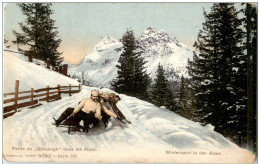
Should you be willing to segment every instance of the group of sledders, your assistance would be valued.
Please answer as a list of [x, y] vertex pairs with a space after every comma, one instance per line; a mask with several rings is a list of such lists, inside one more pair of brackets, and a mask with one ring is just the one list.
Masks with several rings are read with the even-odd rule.
[[[106, 128], [112, 116], [115, 119], [120, 127], [123, 127], [121, 123], [126, 124], [126, 123], [131, 124], [131, 123], [123, 114], [118, 108], [117, 106], [117, 102], [121, 100], [119, 96], [113, 93], [103, 92], [101, 95], [98, 90], [93, 90], [91, 91], [91, 95], [89, 98], [85, 98], [79, 102], [78, 106], [75, 108], [68, 107], [60, 116], [58, 119], [52, 118], [54, 119], [54, 123], [57, 127], [62, 126], [67, 126], [70, 128], [69, 131], [81, 131], [81, 130], [88, 133], [88, 129], [89, 130], [91, 125], [94, 126], [99, 126], [100, 123], [103, 123], [105, 127]], [[82, 120], [83, 122], [83, 126], [79, 125]]]

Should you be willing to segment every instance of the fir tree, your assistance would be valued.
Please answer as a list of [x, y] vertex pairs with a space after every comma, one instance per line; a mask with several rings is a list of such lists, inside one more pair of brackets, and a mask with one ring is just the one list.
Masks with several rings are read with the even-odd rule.
[[210, 13], [203, 12], [206, 20], [203, 24], [203, 29], [199, 31], [198, 40], [195, 45], [199, 52], [198, 56], [194, 55], [195, 60], [190, 61], [188, 69], [192, 78], [191, 89], [192, 87], [195, 100], [195, 104], [199, 114], [201, 115], [201, 119], [205, 124], [210, 123], [214, 125], [216, 131], [220, 132], [226, 136], [233, 137], [237, 136], [238, 126], [243, 126], [244, 120], [239, 120], [239, 113], [243, 113], [245, 109], [243, 105], [244, 101], [244, 89], [243, 87], [244, 81], [240, 79], [245, 78], [245, 67], [240, 64], [245, 62], [245, 56], [243, 53], [243, 48], [241, 45], [243, 37], [243, 32], [241, 28], [242, 21], [237, 16], [239, 12], [235, 11], [234, 4], [226, 3], [215, 3], [211, 9]]
[[121, 40], [123, 44], [123, 51], [121, 55], [120, 56], [118, 63], [120, 63], [116, 66], [118, 69], [118, 74], [117, 79], [114, 80], [112, 84], [113, 88], [118, 92], [138, 97], [138, 98], [147, 99], [148, 95], [147, 94], [147, 88], [150, 82], [149, 77], [144, 66], [146, 62], [144, 60], [141, 56], [142, 51], [137, 51], [137, 46], [135, 38], [133, 31], [129, 30], [127, 30], [127, 31], [124, 35]]
[[[17, 33], [19, 32], [13, 31], [13, 32], [16, 37], [16, 40], [12, 42], [18, 45], [18, 50], [26, 53], [27, 54], [32, 53], [34, 58], [44, 60], [49, 59], [52, 66], [58, 65], [62, 62], [63, 58], [60, 57], [61, 53], [57, 50], [60, 44], [61, 39], [57, 39], [58, 35], [57, 27], [54, 26], [55, 21], [49, 17], [54, 13], [50, 8], [52, 3], [18, 3], [18, 5], [24, 15], [27, 17], [25, 22], [26, 24], [20, 22], [19, 24], [21, 29], [22, 33]], [[22, 45], [23, 49], [20, 48]]]
[[152, 85], [152, 90], [151, 92], [152, 96], [152, 101], [155, 105], [161, 107], [159, 106], [164, 106], [168, 109], [173, 111], [178, 112], [177, 109], [178, 109], [174, 100], [173, 94], [172, 93], [169, 87], [169, 85], [167, 79], [166, 79], [163, 67], [159, 64], [158, 66], [156, 78], [153, 87]]
[[[201, 82], [203, 78], [202, 78], [205, 73], [202, 68], [203, 68], [203, 64], [200, 64], [199, 56], [194, 52], [193, 53], [193, 59], [191, 62], [188, 58], [188, 65], [187, 67], [189, 76], [192, 77], [188, 82], [187, 87], [187, 88], [189, 95], [189, 102], [188, 107], [192, 114], [190, 119], [197, 122], [201, 122], [202, 121], [204, 116], [203, 115], [205, 114], [201, 107], [203, 104], [204, 103], [200, 98], [202, 91], [201, 93], [202, 88], [200, 88]], [[197, 43], [195, 42], [194, 46], [196, 46]]]
[[192, 112], [191, 114], [188, 108], [188, 93], [187, 86], [185, 82], [185, 80], [182, 74], [180, 85], [180, 88], [178, 94], [178, 105], [180, 109], [179, 108], [180, 112], [180, 115], [186, 118], [191, 118]]

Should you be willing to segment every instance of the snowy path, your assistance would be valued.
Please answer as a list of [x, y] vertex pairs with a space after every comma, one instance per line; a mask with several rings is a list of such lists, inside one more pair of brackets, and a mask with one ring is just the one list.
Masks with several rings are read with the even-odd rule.
[[[90, 131], [88, 135], [82, 132], [83, 133], [76, 132], [71, 135], [67, 134], [67, 129], [61, 127], [57, 128], [52, 125], [53, 117], [57, 118], [67, 107], [75, 107], [82, 98], [86, 96], [90, 96], [90, 89], [85, 89], [81, 93], [71, 96], [73, 97], [65, 96], [60, 100], [53, 102], [47, 103], [39, 107], [32, 109], [24, 109], [20, 112], [11, 117], [4, 120], [4, 128], [3, 126], [5, 132], [4, 139], [6, 145], [11, 144], [15, 140], [17, 146], [39, 146], [37, 145], [52, 146], [54, 142], [56, 145], [68, 147], [77, 146], [84, 146], [93, 147], [112, 148], [118, 145], [133, 146], [137, 146], [141, 144], [144, 146], [148, 146], [152, 143], [155, 143], [159, 145], [168, 146], [166, 142], [160, 140], [154, 135], [137, 124], [135, 120], [133, 114], [129, 119], [134, 123], [126, 126], [122, 130], [113, 119], [106, 129], [102, 127]], [[123, 108], [122, 110], [127, 116], [131, 115], [131, 111], [125, 112]], [[29, 142], [28, 139], [28, 134], [29, 136]], [[9, 140], [11, 138], [14, 140]]]
[[[63, 95], [62, 99], [54, 102], [46, 103], [43, 105], [33, 109], [29, 109], [25, 108], [20, 112], [4, 120], [4, 143], [8, 145], [15, 141], [17, 146], [22, 146], [26, 145], [33, 146], [41, 145], [50, 146], [54, 143], [56, 145], [68, 147], [77, 146], [84, 146], [100, 148], [108, 148], [112, 149], [117, 147], [118, 145], [128, 147], [128, 146], [135, 147], [143, 146], [141, 147], [148, 147], [157, 145], [170, 148], [185, 149], [197, 148], [200, 149], [210, 149], [215, 148], [219, 149], [228, 148], [237, 148], [237, 146], [228, 141], [221, 135], [207, 128], [203, 127], [198, 124], [181, 117], [176, 114], [165, 109], [159, 108], [147, 102], [123, 95], [120, 95], [122, 99], [118, 104], [119, 108], [133, 124], [124, 125], [124, 129], [121, 129], [113, 119], [106, 129], [102, 126], [91, 130], [87, 136], [83, 133], [75, 132], [71, 135], [67, 134], [67, 128], [58, 127], [58, 128], [52, 125], [53, 117], [58, 118], [63, 111], [68, 107], [75, 107], [82, 98], [90, 96], [90, 91], [94, 88], [84, 87], [81, 93], [71, 96]], [[101, 91], [111, 91], [106, 88]], [[11, 138], [14, 140], [9, 140]]]
[[[128, 161], [137, 162], [141, 161], [145, 162], [180, 161], [184, 159], [180, 158], [174, 158], [166, 154], [165, 151], [170, 150], [189, 152], [189, 150], [211, 151], [212, 150], [224, 152], [236, 151], [241, 152], [245, 152], [245, 158], [248, 152], [239, 148], [234, 144], [227, 140], [221, 135], [208, 128], [203, 127], [199, 124], [183, 118], [168, 110], [159, 108], [147, 102], [129, 96], [119, 95], [122, 99], [118, 104], [119, 108], [132, 123], [132, 124], [125, 125], [123, 129], [117, 125], [113, 118], [106, 129], [102, 126], [98, 128], [91, 129], [87, 135], [83, 132], [74, 132], [71, 134], [67, 134], [67, 128], [57, 127], [53, 125], [53, 117], [58, 118], [63, 111], [68, 107], [75, 107], [82, 98], [90, 96], [90, 92], [93, 88], [84, 86], [81, 92], [70, 97], [67, 95], [63, 95], [61, 100], [48, 103], [33, 109], [24, 108], [19, 112], [12, 116], [4, 120], [3, 131], [4, 129], [3, 142], [4, 152], [8, 152], [14, 144], [17, 147], [42, 147], [74, 148], [78, 147], [82, 148], [97, 149], [99, 153], [90, 155], [94, 158], [89, 158], [88, 161], [96, 162], [101, 157], [106, 162], [121, 162]], [[211, 156], [210, 159], [205, 158], [195, 158], [202, 160], [214, 160]], [[114, 92], [108, 89], [100, 89], [100, 92], [108, 91], [109, 92]], [[114, 156], [115, 152], [122, 155], [111, 158], [111, 155]], [[80, 152], [82, 157], [86, 156], [85, 152]], [[245, 160], [243, 155], [241, 159]], [[102, 152], [102, 156], [98, 155]]]

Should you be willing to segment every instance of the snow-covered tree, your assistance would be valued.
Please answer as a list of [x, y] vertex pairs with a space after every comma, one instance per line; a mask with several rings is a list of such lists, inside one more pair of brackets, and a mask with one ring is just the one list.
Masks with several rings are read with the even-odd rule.
[[192, 113], [190, 113], [190, 110], [188, 106], [189, 105], [188, 102], [189, 101], [188, 98], [188, 90], [187, 85], [183, 76], [184, 75], [182, 75], [180, 83], [180, 88], [178, 92], [177, 104], [179, 108], [180, 112], [180, 115], [187, 118], [191, 118]]
[[[244, 49], [242, 45], [243, 37], [243, 32], [241, 28], [242, 22], [238, 17], [239, 12], [235, 9], [234, 4], [228, 3], [214, 3], [209, 14], [204, 11], [205, 21], [203, 24], [203, 28], [198, 35], [198, 40], [194, 45], [200, 53], [198, 55], [194, 54], [195, 60], [189, 62], [189, 71], [192, 78], [191, 87], [193, 90], [197, 111], [201, 116], [202, 122], [206, 124], [210, 123], [215, 126], [215, 130], [220, 132], [225, 135], [233, 138], [237, 136], [238, 126], [243, 127], [246, 120], [242, 116], [245, 111], [244, 103], [245, 101], [243, 84], [245, 84], [246, 75], [244, 65], [240, 63], [245, 63], [245, 55], [243, 52]], [[237, 105], [239, 95], [241, 100]], [[238, 85], [237, 83], [243, 83]]]
[[164, 70], [162, 65], [159, 64], [158, 67], [156, 76], [154, 84], [152, 86], [151, 94], [152, 102], [156, 105], [160, 107], [160, 106], [164, 106], [168, 109], [173, 111], [178, 112], [177, 109], [176, 103], [175, 103], [173, 95], [169, 87], [168, 80], [166, 79]]

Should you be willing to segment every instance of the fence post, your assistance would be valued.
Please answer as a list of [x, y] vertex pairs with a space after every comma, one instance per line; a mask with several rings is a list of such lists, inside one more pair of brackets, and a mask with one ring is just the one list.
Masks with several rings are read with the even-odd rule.
[[61, 66], [59, 66], [59, 73], [61, 73], [62, 75], [63, 67]]
[[69, 86], [69, 96], [71, 96], [71, 83]]
[[31, 52], [29, 55], [29, 62], [33, 62], [33, 58]]
[[19, 84], [19, 80], [16, 80], [15, 89], [15, 98], [14, 102], [15, 112], [17, 112], [17, 108], [18, 98]]
[[59, 98], [61, 98], [61, 97], [60, 84], [58, 84], [58, 90]]
[[34, 90], [34, 88], [31, 88], [31, 102], [33, 102]]
[[34, 52], [30, 51], [27, 53], [28, 55], [29, 62], [33, 62], [33, 53]]
[[49, 85], [47, 85], [46, 90], [46, 102], [50, 101], [49, 100]]
[[63, 75], [68, 76], [67, 74], [68, 68], [68, 64], [64, 64], [63, 67]]

